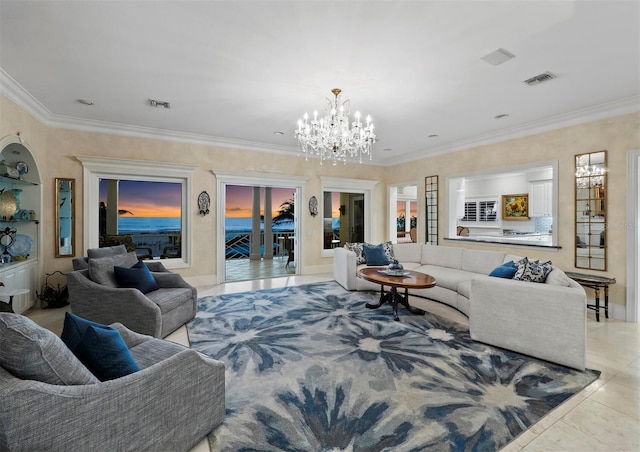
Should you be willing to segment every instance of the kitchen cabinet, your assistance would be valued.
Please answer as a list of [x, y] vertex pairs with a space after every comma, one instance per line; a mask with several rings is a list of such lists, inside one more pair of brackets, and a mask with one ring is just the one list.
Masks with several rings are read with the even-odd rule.
[[533, 181], [530, 183], [529, 204], [529, 217], [537, 217], [552, 216], [553, 212], [552, 191], [552, 180], [541, 180], [539, 181]]

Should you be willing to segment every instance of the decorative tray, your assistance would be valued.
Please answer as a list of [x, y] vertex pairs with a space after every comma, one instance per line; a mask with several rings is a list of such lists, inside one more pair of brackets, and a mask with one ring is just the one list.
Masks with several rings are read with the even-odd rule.
[[399, 277], [403, 276], [407, 276], [410, 275], [410, 272], [406, 270], [390, 270], [386, 269], [388, 270], [379, 270], [379, 273], [389, 276]]

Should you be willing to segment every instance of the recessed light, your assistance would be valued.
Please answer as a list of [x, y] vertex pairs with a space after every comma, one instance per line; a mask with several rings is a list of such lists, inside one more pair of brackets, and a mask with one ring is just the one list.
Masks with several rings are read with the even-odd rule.
[[393, 150], [390, 148], [384, 148], [383, 151], [385, 152], [389, 152]]
[[429, 137], [427, 138], [434, 138], [440, 136], [437, 134], [432, 134], [427, 136]]
[[84, 99], [77, 99], [77, 102], [83, 104], [83, 105], [92, 106], [94, 105], [94, 102], [90, 101], [92, 100]]
[[274, 131], [274, 133], [273, 131], [274, 135], [284, 135], [284, 132], [280, 131]]
[[499, 114], [494, 117], [494, 119], [501, 119], [509, 117], [509, 114]]

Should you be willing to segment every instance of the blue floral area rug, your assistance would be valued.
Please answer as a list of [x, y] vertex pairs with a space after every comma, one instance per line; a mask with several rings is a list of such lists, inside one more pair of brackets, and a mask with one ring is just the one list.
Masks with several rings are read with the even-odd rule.
[[492, 451], [500, 449], [554, 408], [599, 377], [596, 371], [581, 372], [472, 341], [466, 327], [428, 313], [424, 316], [414, 316], [400, 308], [400, 323], [393, 320], [389, 304], [373, 311], [364, 307], [366, 302], [377, 302], [379, 293], [347, 292], [334, 281], [286, 288], [200, 298], [196, 318], [187, 325], [192, 348], [226, 363], [226, 420], [210, 436], [211, 449], [217, 451], [464, 451]]

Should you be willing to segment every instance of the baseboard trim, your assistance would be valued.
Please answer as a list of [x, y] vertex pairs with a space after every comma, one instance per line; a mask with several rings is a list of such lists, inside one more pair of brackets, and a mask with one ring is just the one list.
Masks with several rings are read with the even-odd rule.
[[217, 285], [217, 274], [209, 274], [211, 275], [187, 276], [183, 276], [184, 280], [191, 285], [196, 287], [201, 286], [208, 286]]
[[301, 271], [302, 276], [303, 275], [307, 275], [325, 273], [332, 273], [333, 271], [333, 264], [322, 264], [324, 265], [304, 266], [302, 273]]

